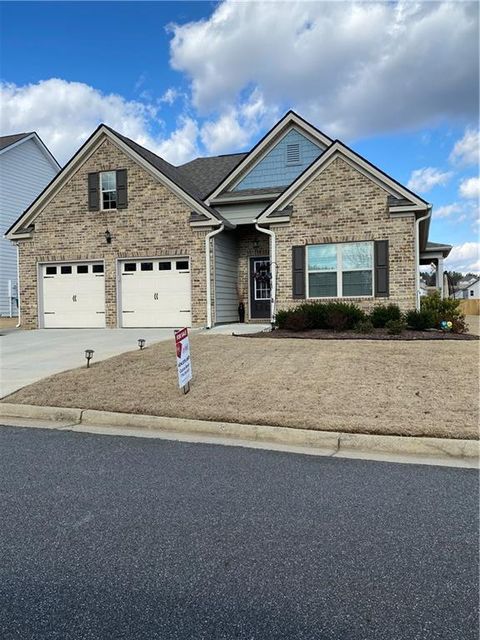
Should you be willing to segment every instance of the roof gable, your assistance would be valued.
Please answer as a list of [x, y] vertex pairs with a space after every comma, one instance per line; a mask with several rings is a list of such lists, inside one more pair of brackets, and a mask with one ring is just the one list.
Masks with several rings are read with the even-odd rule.
[[61, 167], [53, 155], [43, 142], [36, 132], [29, 132], [0, 137], [0, 155], [8, 152], [12, 149], [30, 140], [37, 146], [43, 155], [53, 168], [55, 171], [59, 171]]
[[176, 168], [185, 178], [194, 184], [203, 198], [205, 198], [249, 153], [238, 153], [209, 157], [203, 157], [197, 158]]
[[280, 141], [283, 136], [294, 126], [306, 137], [310, 139], [323, 148], [328, 146], [333, 142], [330, 138], [304, 120], [293, 111], [289, 111], [253, 148], [245, 157], [206, 198], [206, 202], [209, 204], [223, 192], [233, 188], [249, 170], [253, 168], [256, 163], [260, 161], [271, 148]]
[[418, 211], [425, 211], [430, 205], [425, 201], [342, 143], [337, 140], [317, 159], [289, 186], [281, 193], [275, 201], [265, 208], [257, 218], [257, 223], [267, 222], [270, 215], [275, 213], [275, 220], [278, 221], [278, 212], [286, 208], [302, 190], [334, 161], [339, 156], [382, 188], [390, 195], [394, 197], [393, 203], [397, 203], [399, 206], [389, 205], [390, 212], [395, 213]]
[[186, 179], [181, 176], [176, 168], [158, 156], [110, 128], [102, 123], [65, 166], [34, 201], [8, 230], [5, 235], [12, 240], [21, 237], [26, 237], [25, 228], [30, 226], [45, 207], [68, 179], [76, 172], [78, 168], [99, 146], [106, 136], [135, 161], [148, 170], [158, 179], [169, 187], [190, 206], [197, 213], [204, 217], [203, 221], [196, 224], [204, 224], [217, 225], [223, 222], [229, 225], [215, 210], [203, 203], [195, 187], [187, 183]]
[[227, 193], [237, 192], [242, 194], [245, 190], [258, 189], [268, 189], [275, 191], [280, 191], [295, 180], [325, 149], [324, 145], [320, 146], [318, 142], [306, 137], [298, 128], [292, 126], [285, 133], [280, 140], [273, 145], [243, 176]]

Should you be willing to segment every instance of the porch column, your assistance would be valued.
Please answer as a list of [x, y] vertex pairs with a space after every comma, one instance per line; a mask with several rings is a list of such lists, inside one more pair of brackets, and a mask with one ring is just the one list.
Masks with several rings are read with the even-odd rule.
[[443, 265], [443, 257], [439, 257], [436, 261], [436, 286], [438, 290], [439, 288], [441, 298], [444, 299], [444, 288]]

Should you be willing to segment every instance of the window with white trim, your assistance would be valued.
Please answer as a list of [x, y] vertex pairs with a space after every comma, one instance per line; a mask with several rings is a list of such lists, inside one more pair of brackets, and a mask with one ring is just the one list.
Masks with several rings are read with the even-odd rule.
[[307, 298], [337, 297], [345, 297], [373, 296], [373, 242], [353, 242], [351, 243], [312, 245], [307, 246]]
[[102, 210], [117, 209], [117, 196], [116, 175], [116, 171], [100, 172], [100, 184], [101, 204]]

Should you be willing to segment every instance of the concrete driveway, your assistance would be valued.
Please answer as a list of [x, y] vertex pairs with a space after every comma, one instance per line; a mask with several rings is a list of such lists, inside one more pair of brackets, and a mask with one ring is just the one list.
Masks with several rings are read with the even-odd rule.
[[48, 329], [27, 331], [18, 330], [6, 332], [0, 338], [1, 373], [0, 378], [0, 397], [4, 397], [25, 386], [56, 373], [85, 365], [84, 351], [88, 348], [95, 351], [93, 362], [96, 362], [138, 348], [137, 343], [138, 338], [145, 338], [147, 347], [152, 343], [172, 339], [172, 358], [174, 353], [173, 346], [173, 329]]

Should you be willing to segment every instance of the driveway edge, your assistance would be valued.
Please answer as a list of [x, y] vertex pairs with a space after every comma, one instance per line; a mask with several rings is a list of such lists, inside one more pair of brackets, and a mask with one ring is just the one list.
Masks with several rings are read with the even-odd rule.
[[456, 459], [479, 459], [479, 442], [475, 440], [360, 434], [326, 431], [320, 431], [282, 427], [197, 420], [81, 409], [0, 403], [0, 417], [21, 418], [47, 420], [57, 423], [72, 421], [72, 426], [134, 428], [173, 433], [200, 435], [278, 445], [305, 447], [315, 449], [330, 450], [332, 455], [353, 452], [365, 452], [385, 454], [450, 457]]

